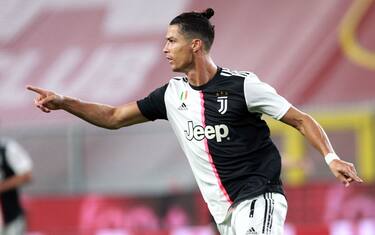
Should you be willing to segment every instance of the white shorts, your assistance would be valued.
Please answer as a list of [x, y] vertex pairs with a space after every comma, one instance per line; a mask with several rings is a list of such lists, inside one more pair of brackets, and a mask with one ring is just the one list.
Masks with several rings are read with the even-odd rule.
[[25, 235], [26, 223], [24, 216], [19, 216], [13, 221], [9, 224], [3, 227], [0, 227], [0, 235]]
[[219, 231], [221, 235], [251, 235], [266, 234], [279, 235], [283, 234], [284, 226], [287, 210], [287, 202], [284, 196], [278, 193], [266, 193], [251, 199], [247, 200], [240, 203], [231, 211], [223, 222], [217, 225]]

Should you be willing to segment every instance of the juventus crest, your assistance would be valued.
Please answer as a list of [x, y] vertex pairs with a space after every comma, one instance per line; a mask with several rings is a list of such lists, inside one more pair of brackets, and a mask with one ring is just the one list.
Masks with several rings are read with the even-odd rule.
[[227, 103], [228, 99], [228, 96], [219, 96], [217, 97], [217, 101], [220, 105], [220, 109], [219, 107], [218, 112], [221, 114], [225, 114], [227, 110], [228, 104], [227, 105], [228, 101]]
[[226, 91], [218, 91], [217, 93], [216, 91], [217, 101], [220, 105], [219, 109], [218, 110], [219, 113], [221, 114], [225, 114], [227, 112], [228, 104], [228, 92]]

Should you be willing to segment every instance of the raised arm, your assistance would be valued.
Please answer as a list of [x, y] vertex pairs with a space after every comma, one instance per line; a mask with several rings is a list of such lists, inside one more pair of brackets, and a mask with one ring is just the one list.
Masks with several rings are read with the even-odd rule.
[[356, 169], [353, 164], [342, 160], [338, 158], [334, 151], [326, 134], [323, 129], [311, 116], [307, 114], [302, 112], [294, 107], [291, 107], [287, 112], [281, 119], [281, 121], [287, 124], [296, 128], [326, 159], [332, 172], [345, 186], [349, 186], [352, 181], [363, 182], [357, 175]]
[[79, 99], [58, 94], [52, 91], [32, 86], [27, 86], [27, 89], [38, 94], [33, 103], [42, 111], [48, 113], [52, 110], [57, 110], [61, 109], [66, 111], [94, 125], [109, 129], [116, 129], [127, 126], [148, 121], [148, 119], [144, 117], [137, 106], [136, 102], [132, 102], [118, 107], [115, 107], [108, 105], [83, 101]]

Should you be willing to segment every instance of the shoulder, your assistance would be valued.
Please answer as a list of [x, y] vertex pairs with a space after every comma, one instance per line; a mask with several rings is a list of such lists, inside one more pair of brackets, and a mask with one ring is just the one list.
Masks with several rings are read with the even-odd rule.
[[0, 147], [5, 148], [9, 148], [9, 146], [12, 146], [17, 145], [17, 142], [14, 140], [10, 138], [6, 137], [1, 137], [0, 140]]
[[28, 161], [30, 157], [26, 150], [15, 140], [10, 138], [2, 138], [0, 141], [1, 145], [5, 150], [5, 156], [9, 161], [15, 163], [13, 162], [24, 161], [25, 159]]
[[225, 77], [242, 78], [253, 78], [251, 77], [257, 78], [257, 76], [252, 72], [248, 71], [234, 70], [226, 68], [222, 68], [220, 72], [220, 75]]
[[15, 140], [10, 138], [6, 138], [2, 139], [2, 144], [6, 149], [7, 152], [15, 153], [18, 152], [23, 152], [24, 150], [22, 146]]

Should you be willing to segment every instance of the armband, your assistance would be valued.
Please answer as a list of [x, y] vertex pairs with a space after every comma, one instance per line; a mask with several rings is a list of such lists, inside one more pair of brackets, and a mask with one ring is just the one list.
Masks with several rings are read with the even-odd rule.
[[339, 160], [340, 158], [334, 153], [328, 153], [324, 158], [328, 166], [333, 160]]

